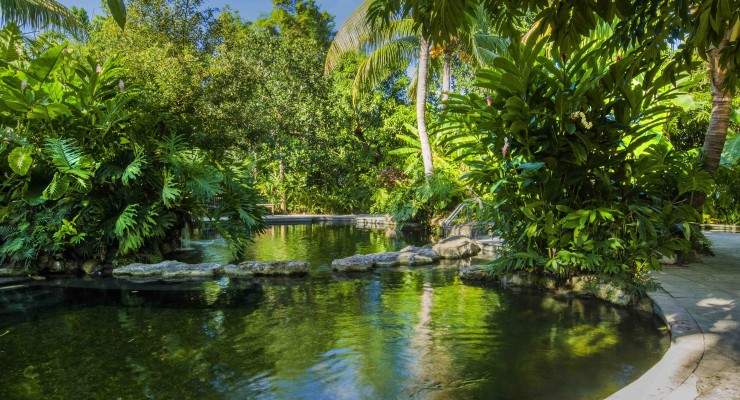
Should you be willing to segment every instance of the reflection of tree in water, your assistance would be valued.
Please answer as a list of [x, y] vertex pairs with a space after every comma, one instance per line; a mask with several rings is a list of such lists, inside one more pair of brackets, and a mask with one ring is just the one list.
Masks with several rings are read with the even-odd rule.
[[82, 387], [99, 397], [148, 398], [195, 397], [206, 399], [227, 397], [250, 398], [392, 398], [411, 396], [454, 399], [476, 397], [523, 398], [569, 398], [597, 397], [622, 382], [617, 380], [636, 360], [655, 361], [644, 353], [659, 350], [648, 324], [639, 323], [626, 312], [596, 303], [499, 291], [461, 284], [454, 271], [443, 268], [419, 268], [344, 279], [265, 280], [259, 302], [247, 307], [221, 306], [239, 298], [224, 282], [208, 282], [203, 288], [204, 307], [195, 308], [172, 305], [129, 307], [93, 306], [67, 309], [28, 323], [13, 325], [13, 333], [0, 338], [0, 360], [4, 368], [0, 397], [76, 397]]

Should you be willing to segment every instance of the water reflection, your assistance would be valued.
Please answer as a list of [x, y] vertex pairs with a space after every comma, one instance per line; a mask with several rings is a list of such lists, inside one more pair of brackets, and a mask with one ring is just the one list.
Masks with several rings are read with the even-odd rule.
[[[428, 235], [423, 232], [407, 232], [400, 234], [392, 229], [386, 231], [361, 229], [351, 225], [342, 225], [317, 223], [305, 225], [281, 225], [269, 226], [266, 231], [256, 237], [245, 255], [246, 260], [291, 260], [295, 259], [306, 260], [315, 268], [326, 268], [335, 259], [359, 253], [363, 254], [398, 250], [410, 244], [421, 245], [429, 242]], [[231, 255], [224, 240], [214, 236], [214, 232], [207, 231], [192, 240], [185, 241], [183, 245], [196, 251], [182, 255], [186, 261], [222, 262], [231, 262]]]
[[[293, 399], [392, 399], [399, 398], [464, 399], [601, 399], [637, 377], [659, 359], [668, 343], [650, 318], [600, 303], [550, 297], [535, 293], [505, 291], [461, 284], [454, 266], [444, 266], [382, 270], [372, 274], [337, 276], [327, 273], [304, 279], [261, 280], [257, 283], [227, 280], [182, 283], [177, 285], [122, 283], [118, 281], [48, 282], [10, 299], [0, 320], [0, 399], [104, 398]], [[303, 254], [318, 268], [334, 258], [359, 252], [391, 250], [406, 244], [402, 240], [348, 229], [291, 227], [277, 230], [255, 243], [254, 258]], [[25, 297], [29, 304], [44, 303], [40, 309], [22, 305]]]
[[215, 300], [230, 290], [228, 282], [208, 282], [201, 295], [210, 306], [181, 308], [178, 304], [116, 304], [108, 299], [97, 304], [70, 304], [1, 327], [11, 332], [0, 338], [0, 362], [3, 366], [0, 398], [233, 398], [281, 399], [362, 398], [523, 398], [584, 399], [601, 398], [638, 376], [660, 357], [666, 342], [648, 319], [598, 303], [557, 299], [534, 294], [516, 293], [463, 285], [450, 268], [429, 268], [410, 271], [390, 271], [368, 277], [340, 280], [327, 279], [297, 280], [261, 284], [261, 295], [252, 300], [250, 307], [223, 307]]

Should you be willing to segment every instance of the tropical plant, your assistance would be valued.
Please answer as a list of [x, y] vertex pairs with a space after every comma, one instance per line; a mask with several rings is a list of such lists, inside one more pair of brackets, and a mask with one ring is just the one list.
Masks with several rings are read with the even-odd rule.
[[[124, 84], [125, 72], [115, 59], [97, 60], [65, 44], [56, 44], [37, 54], [25, 52], [5, 59], [0, 84], [2, 139], [3, 174], [6, 178], [0, 188], [0, 256], [3, 262], [31, 268], [45, 268], [54, 260], [75, 264], [87, 260], [106, 263], [129, 259], [158, 259], [176, 247], [182, 228], [199, 224], [206, 217], [231, 244], [236, 256], [240, 253], [251, 236], [262, 228], [262, 213], [247, 167], [226, 158], [213, 162], [208, 150], [195, 145], [187, 134], [171, 130], [173, 117], [140, 108], [137, 103], [142, 93], [135, 86]], [[12, 35], [12, 30], [6, 29], [2, 36]]]
[[[28, 26], [34, 29], [38, 29], [57, 28], [73, 32], [79, 31], [82, 27], [76, 15], [59, 2], [54, 0], [2, 0], [0, 3], [0, 22], [4, 25], [9, 23]], [[106, 4], [108, 9], [118, 25], [123, 28], [126, 22], [126, 10], [124, 0], [106, 0]]]
[[[417, 126], [425, 176], [431, 176], [434, 172], [433, 158], [427, 130], [426, 107], [427, 102], [430, 52], [435, 45], [446, 49], [462, 32], [469, 33], [471, 24], [468, 17], [478, 8], [478, 1], [443, 2], [428, 0], [389, 1], [385, 0], [366, 0], [360, 5], [339, 30], [327, 53], [326, 70], [330, 71], [344, 53], [351, 51], [364, 51], [368, 53], [368, 59], [364, 60], [357, 73], [355, 88], [356, 94], [364, 87], [371, 87], [382, 81], [390, 72], [402, 70], [411, 62], [416, 61], [415, 90]], [[444, 55], [443, 80], [443, 97], [450, 91], [450, 61], [449, 54]]]
[[599, 41], [586, 42], [566, 56], [545, 46], [546, 41], [531, 37], [524, 45], [513, 41], [507, 54], [494, 60], [492, 68], [480, 71], [478, 83], [480, 94], [451, 95], [447, 118], [440, 130], [471, 170], [464, 178], [480, 193], [488, 193], [488, 215], [506, 242], [504, 254], [493, 265], [500, 270], [515, 269], [562, 276], [585, 274], [604, 274], [633, 281], [643, 279], [647, 271], [658, 268], [660, 257], [689, 253], [702, 235], [692, 224], [700, 221], [700, 216], [690, 205], [692, 193], [706, 193], [711, 189], [712, 177], [700, 170], [696, 155], [677, 151], [659, 135], [677, 93], [670, 86], [674, 76], [660, 64], [650, 63], [640, 51], [615, 55], [603, 50]]
[[[712, 109], [703, 144], [702, 161], [705, 170], [713, 175], [718, 166], [727, 136], [732, 103], [737, 84], [737, 66], [740, 61], [740, 4], [737, 0], [675, 1], [664, 0], [648, 1], [604, 1], [596, 0], [577, 2], [558, 0], [541, 1], [537, 0], [515, 1], [504, 0], [485, 3], [491, 13], [501, 14], [501, 9], [524, 10], [536, 14], [532, 33], [545, 35], [566, 55], [579, 46], [583, 37], [587, 36], [600, 24], [604, 22], [615, 24], [614, 33], [609, 45], [612, 49], [622, 49], [638, 46], [650, 50], [647, 57], [655, 59], [666, 58], [666, 49], [677, 44], [680, 50], [675, 53], [674, 66], [680, 68], [690, 64], [694, 53], [706, 61], [706, 69], [710, 78], [710, 87], [712, 98]], [[701, 208], [705, 196], [698, 195], [695, 199], [695, 207]]]

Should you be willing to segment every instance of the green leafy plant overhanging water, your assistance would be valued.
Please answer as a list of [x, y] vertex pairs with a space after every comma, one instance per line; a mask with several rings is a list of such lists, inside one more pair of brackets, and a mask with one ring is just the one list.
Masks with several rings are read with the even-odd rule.
[[527, 44], [512, 43], [507, 54], [496, 59], [491, 68], [482, 70], [478, 78], [478, 94], [451, 96], [445, 121], [438, 129], [471, 170], [463, 177], [488, 200], [487, 213], [506, 243], [503, 256], [493, 264], [498, 270], [522, 270], [566, 277], [581, 274], [604, 274], [633, 280], [642, 279], [647, 271], [658, 268], [661, 257], [689, 253], [702, 236], [694, 226], [702, 217], [690, 205], [691, 195], [712, 190], [713, 179], [699, 168], [698, 153], [676, 151], [659, 133], [671, 109], [670, 100], [679, 93], [672, 84], [677, 78], [641, 56], [640, 48], [619, 56], [602, 52], [598, 43], [586, 44], [571, 54], [553, 54], [543, 43], [531, 39]]
[[[35, 55], [16, 42], [3, 56], [0, 74], [1, 171], [5, 179], [0, 186], [0, 257], [3, 263], [42, 269], [52, 260], [111, 262], [124, 259], [158, 259], [176, 246], [182, 229], [209, 218], [221, 234], [229, 240], [235, 253], [241, 252], [252, 234], [262, 229], [262, 212], [246, 166], [212, 158], [208, 151], [193, 144], [187, 133], [169, 129], [168, 115], [137, 108], [138, 88], [126, 86], [126, 73], [114, 59], [97, 60], [65, 44], [52, 45]], [[9, 41], [14, 29], [8, 27], [1, 35]]]

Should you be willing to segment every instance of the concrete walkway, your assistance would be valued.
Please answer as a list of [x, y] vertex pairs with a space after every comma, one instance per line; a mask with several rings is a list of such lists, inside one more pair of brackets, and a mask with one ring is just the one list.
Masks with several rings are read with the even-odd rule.
[[672, 341], [671, 346], [662, 359], [639, 379], [613, 395], [609, 399], [740, 400], [740, 307], [740, 234], [711, 232], [706, 234], [713, 243], [714, 257], [704, 257], [702, 261], [685, 266], [668, 266], [654, 275], [663, 289], [650, 294], [658, 311], [665, 319], [671, 330]]
[[704, 353], [694, 374], [698, 399], [740, 399], [740, 309], [738, 305], [740, 298], [740, 234], [711, 232], [706, 234], [713, 243], [714, 257], [706, 257], [699, 263], [694, 263], [687, 266], [670, 266], [655, 275], [666, 293], [688, 312], [698, 325], [703, 335]]

